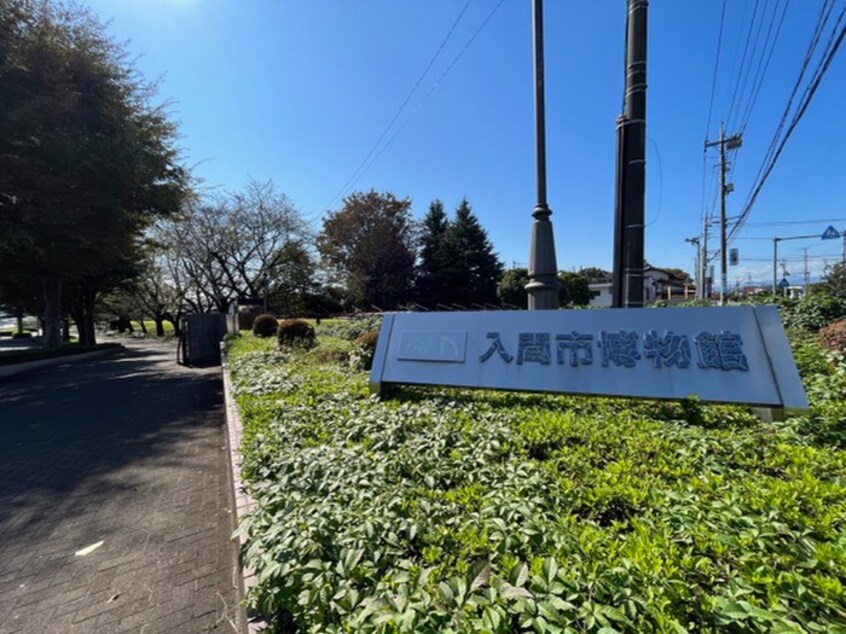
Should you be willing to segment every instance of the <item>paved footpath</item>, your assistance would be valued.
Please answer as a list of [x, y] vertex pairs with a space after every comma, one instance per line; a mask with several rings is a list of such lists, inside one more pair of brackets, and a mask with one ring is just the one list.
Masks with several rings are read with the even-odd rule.
[[132, 343], [119, 355], [50, 368], [0, 381], [0, 633], [143, 633], [229, 634], [235, 631], [236, 597], [233, 574], [235, 553], [229, 538], [232, 530], [219, 368], [189, 369], [176, 365], [174, 345], [155, 342]]

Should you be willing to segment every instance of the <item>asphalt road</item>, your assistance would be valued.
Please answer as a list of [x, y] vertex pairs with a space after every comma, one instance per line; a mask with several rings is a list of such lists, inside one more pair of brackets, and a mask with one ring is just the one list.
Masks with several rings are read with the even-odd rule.
[[173, 343], [132, 342], [124, 353], [20, 375], [0, 382], [0, 633], [172, 633], [233, 632], [237, 601], [234, 583], [234, 549], [229, 538], [232, 531], [219, 368], [189, 369], [176, 365]]

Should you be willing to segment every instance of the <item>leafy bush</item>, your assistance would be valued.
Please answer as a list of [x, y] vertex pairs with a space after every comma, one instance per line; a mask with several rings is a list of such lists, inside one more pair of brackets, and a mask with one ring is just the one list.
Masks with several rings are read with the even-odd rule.
[[277, 338], [278, 344], [280, 349], [288, 349], [296, 347], [308, 348], [313, 346], [315, 342], [315, 332], [313, 327], [305, 321], [294, 319], [289, 320], [284, 320], [278, 325]]
[[828, 350], [837, 352], [846, 353], [846, 320], [840, 320], [823, 327], [820, 331], [820, 342], [823, 347]]
[[379, 329], [381, 325], [381, 316], [367, 316], [365, 317], [340, 318], [322, 321], [318, 329], [320, 336], [333, 337], [349, 341], [354, 341], [363, 334], [370, 331]]
[[279, 324], [275, 316], [268, 314], [261, 314], [255, 318], [252, 327], [253, 335], [262, 338], [268, 338], [277, 334]]
[[846, 317], [846, 303], [841, 299], [825, 294], [818, 293], [807, 295], [800, 299], [795, 300], [785, 299], [780, 302], [782, 319], [786, 328], [802, 328], [814, 332], [834, 321]]
[[[489, 632], [767, 632], [840, 631], [846, 597], [846, 452], [831, 445], [838, 432], [835, 420], [846, 420], [846, 365], [834, 357], [825, 375], [805, 376], [815, 408], [809, 417], [791, 419], [778, 426], [762, 424], [742, 410], [692, 402], [660, 404], [609, 399], [401, 387], [389, 402], [367, 397], [366, 376], [347, 368], [314, 365], [311, 352], [263, 353], [251, 337], [228, 341], [236, 367], [236, 396], [245, 421], [244, 473], [257, 507], [239, 528], [248, 538], [242, 557], [257, 571], [258, 581], [247, 600], [271, 621], [271, 631], [392, 633]], [[281, 376], [279, 387], [260, 395], [250, 391], [262, 372]], [[814, 340], [804, 340], [809, 360]]]
[[354, 352], [351, 355], [351, 364], [357, 369], [368, 371], [371, 369], [374, 357], [379, 334], [378, 330], [372, 330], [362, 334], [356, 339]]

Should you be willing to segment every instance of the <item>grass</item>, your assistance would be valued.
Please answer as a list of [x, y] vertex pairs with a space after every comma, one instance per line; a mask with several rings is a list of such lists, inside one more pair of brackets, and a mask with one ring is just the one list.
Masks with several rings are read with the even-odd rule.
[[741, 407], [706, 406], [696, 402], [665, 403], [432, 388], [398, 388], [384, 401], [367, 395], [367, 375], [347, 366], [353, 347], [348, 339], [327, 336], [318, 329], [319, 347], [309, 351], [276, 352], [273, 341], [244, 336], [227, 339], [236, 398], [244, 420], [244, 474], [258, 507], [241, 528], [249, 538], [243, 557], [256, 569], [259, 581], [248, 601], [271, 621], [271, 631], [334, 632], [841, 632], [846, 620], [846, 432], [846, 365], [827, 362], [811, 338], [801, 339], [800, 365], [814, 406], [810, 414], [775, 425], [763, 424]]
[[[151, 320], [144, 320], [144, 326], [146, 327], [148, 336], [156, 336], [156, 330], [155, 321]], [[174, 328], [172, 323], [168, 321], [164, 321], [163, 325], [165, 334], [164, 336], [168, 337], [174, 335]], [[140, 321], [134, 320], [131, 322], [134, 329], [139, 332], [143, 332]]]

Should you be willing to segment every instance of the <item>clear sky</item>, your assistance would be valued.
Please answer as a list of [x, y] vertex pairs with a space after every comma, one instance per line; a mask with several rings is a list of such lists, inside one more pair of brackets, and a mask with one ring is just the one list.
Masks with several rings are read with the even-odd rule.
[[[96, 13], [111, 22], [109, 31], [137, 57], [137, 66], [148, 79], [163, 76], [159, 98], [173, 100], [187, 159], [209, 186], [238, 190], [248, 178], [273, 179], [318, 229], [325, 210], [340, 208], [338, 194], [371, 187], [411, 198], [418, 219], [436, 197], [452, 210], [466, 195], [506, 265], [527, 263], [532, 208], [535, 204], [531, 0], [471, 0], [439, 54], [393, 125], [383, 136], [468, 0], [86, 0]], [[549, 195], [559, 268], [611, 267], [613, 223], [615, 120], [622, 107], [625, 0], [545, 0]], [[703, 156], [722, 5], [721, 0], [652, 0], [649, 7], [646, 258], [655, 265], [693, 270], [694, 248], [683, 239], [699, 234], [703, 206], [714, 208], [716, 151]], [[737, 241], [742, 264], [729, 270], [730, 284], [739, 279], [769, 283], [773, 237], [821, 233], [829, 223], [846, 230], [846, 152], [846, 52], [841, 50], [777, 163]], [[772, 14], [785, 17], [734, 163], [728, 215], [737, 215], [747, 197], [797, 77], [823, 0], [728, 0], [709, 136], [716, 139], [721, 119], [733, 122], [729, 134], [740, 128], [767, 35]], [[793, 282], [802, 279], [803, 247], [808, 247], [812, 276], [841, 257], [841, 241], [797, 240], [780, 244]], [[750, 41], [758, 50], [740, 90], [735, 91], [755, 5], [763, 12]], [[834, 17], [846, 4], [846, 0], [835, 0]], [[772, 224], [820, 219], [837, 221]], [[352, 178], [363, 161], [367, 169]]]

